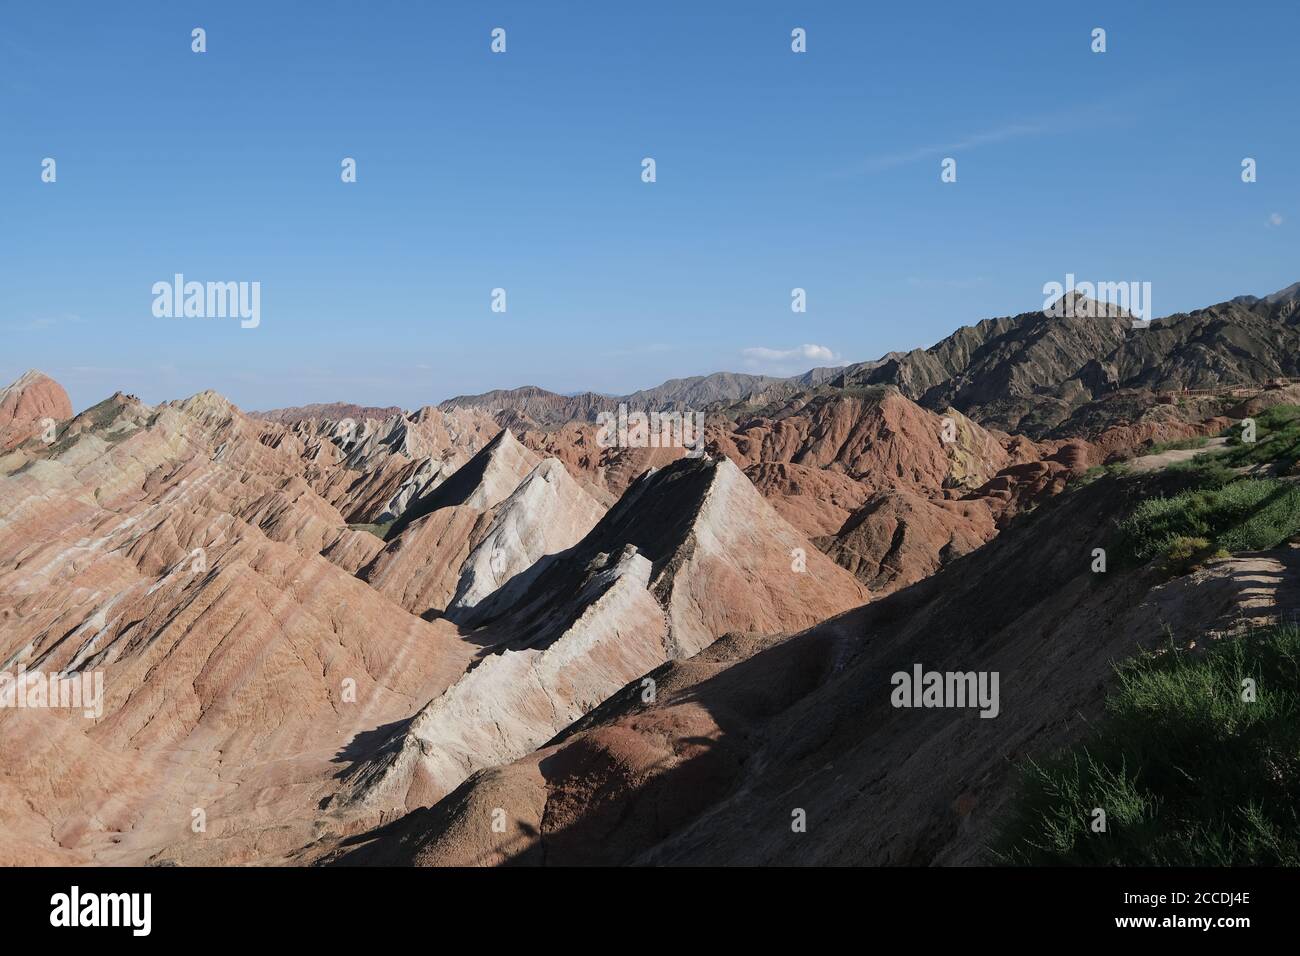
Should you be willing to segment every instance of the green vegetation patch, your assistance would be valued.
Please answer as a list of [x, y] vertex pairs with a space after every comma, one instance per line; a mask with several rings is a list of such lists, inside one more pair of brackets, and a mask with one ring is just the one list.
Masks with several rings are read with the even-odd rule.
[[[1170, 646], [1117, 666], [1117, 687], [1107, 696], [1105, 717], [1084, 741], [1042, 762], [1025, 765], [1009, 819], [992, 850], [999, 861], [1016, 865], [1113, 865], [1162, 866], [1300, 865], [1300, 627], [1282, 626], [1241, 638], [1212, 642], [1206, 651], [1185, 651]], [[1243, 681], [1254, 680], [1255, 700], [1243, 700]], [[1094, 832], [1097, 808], [1105, 811], [1105, 832]]]
[[1172, 569], [1185, 570], [1194, 559], [1186, 540], [1206, 541], [1199, 557], [1218, 552], [1261, 550], [1276, 547], [1300, 531], [1300, 483], [1279, 478], [1249, 476], [1247, 469], [1265, 464], [1281, 475], [1291, 470], [1300, 456], [1300, 406], [1277, 406], [1256, 415], [1256, 442], [1242, 442], [1240, 425], [1227, 429], [1228, 449], [1221, 454], [1202, 456], [1171, 466], [1154, 480], [1163, 493], [1138, 505], [1118, 527], [1118, 557], [1122, 564], [1140, 564], [1163, 555]]
[[1203, 435], [1159, 443], [1155, 443], [1143, 451], [1143, 455], [1153, 455], [1168, 451], [1181, 450], [1189, 450], [1203, 448], [1208, 444], [1209, 439]]
[[393, 521], [376, 524], [370, 523], [351, 523], [347, 526], [354, 531], [361, 531], [371, 533], [383, 541], [392, 525]]
[[1228, 466], [1239, 467], [1266, 464], [1276, 465], [1280, 472], [1290, 471], [1300, 459], [1300, 406], [1281, 405], [1265, 410], [1253, 418], [1256, 424], [1256, 442], [1248, 443], [1242, 441], [1243, 428], [1239, 425], [1228, 428], [1224, 433], [1228, 440], [1228, 450], [1220, 457]]
[[1131, 463], [1122, 461], [1103, 465], [1090, 467], [1077, 479], [1067, 484], [1067, 491], [1072, 492], [1088, 486], [1094, 482], [1105, 477], [1123, 477], [1131, 472]]
[[1237, 551], [1263, 550], [1277, 546], [1300, 530], [1300, 484], [1272, 479], [1244, 478], [1187, 490], [1169, 497], [1156, 497], [1139, 504], [1119, 526], [1119, 558], [1126, 565], [1143, 563], [1161, 555], [1169, 556], [1180, 539], [1203, 539], [1212, 550]]

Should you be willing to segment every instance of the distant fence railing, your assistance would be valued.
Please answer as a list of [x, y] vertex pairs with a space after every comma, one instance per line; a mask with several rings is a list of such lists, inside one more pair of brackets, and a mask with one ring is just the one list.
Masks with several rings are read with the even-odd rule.
[[1263, 383], [1259, 383], [1228, 386], [1211, 389], [1184, 389], [1176, 391], [1163, 392], [1159, 395], [1163, 399], [1174, 399], [1190, 397], [1204, 397], [1226, 395], [1235, 397], [1254, 394], [1264, 390], [1279, 388], [1300, 384], [1300, 379], [1295, 378], [1275, 377]]

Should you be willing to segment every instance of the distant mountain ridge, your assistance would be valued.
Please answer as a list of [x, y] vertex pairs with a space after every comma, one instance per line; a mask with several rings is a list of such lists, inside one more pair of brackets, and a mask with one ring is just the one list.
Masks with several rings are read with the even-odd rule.
[[[638, 411], [723, 411], [734, 416], [810, 393], [893, 385], [914, 402], [935, 411], [953, 407], [985, 426], [1038, 438], [1074, 434], [1082, 422], [1108, 416], [1092, 414], [1098, 404], [1122, 399], [1130, 405], [1154, 402], [1160, 393], [1266, 383], [1275, 378], [1300, 378], [1300, 282], [1266, 296], [1243, 295], [1205, 308], [1156, 319], [1146, 328], [1136, 328], [1126, 312], [1089, 313], [1087, 300], [1075, 300], [1076, 314], [1062, 316], [1040, 311], [987, 319], [962, 327], [929, 348], [889, 353], [875, 360], [837, 367], [818, 367], [791, 378], [728, 372], [674, 379], [621, 396], [586, 391], [564, 395], [532, 385], [453, 397], [438, 404], [437, 410], [473, 409], [493, 416], [499, 425], [519, 430], [590, 421], [623, 403]], [[313, 418], [384, 418], [402, 411], [334, 403], [254, 413], [258, 418], [281, 422]]]
[[385, 420], [395, 415], [405, 415], [404, 409], [396, 406], [380, 407], [362, 406], [346, 402], [333, 402], [329, 403], [319, 403], [247, 413], [252, 417], [267, 421], [283, 423], [313, 419], [337, 421], [345, 419], [351, 419], [359, 422], [368, 419]]
[[792, 392], [821, 385], [842, 372], [844, 367], [817, 368], [790, 378], [727, 372], [669, 380], [655, 387], [623, 395], [606, 395], [588, 391], [564, 396], [535, 386], [494, 390], [480, 394], [456, 396], [439, 404], [438, 408], [445, 411], [457, 408], [480, 408], [504, 417], [503, 425], [554, 425], [576, 420], [594, 421], [599, 412], [614, 410], [620, 402], [640, 411], [674, 411], [697, 410], [712, 405], [746, 400], [777, 388]]
[[1243, 296], [1201, 309], [1157, 319], [1147, 328], [1134, 328], [1130, 317], [1054, 317], [1041, 311], [987, 320], [960, 329], [929, 349], [916, 349], [881, 362], [850, 366], [829, 384], [837, 388], [892, 385], [923, 406], [937, 411], [952, 406], [987, 426], [1041, 437], [1055, 433], [1088, 405], [1129, 389], [1155, 394], [1255, 384], [1300, 375], [1300, 286], [1300, 282], [1266, 297]]

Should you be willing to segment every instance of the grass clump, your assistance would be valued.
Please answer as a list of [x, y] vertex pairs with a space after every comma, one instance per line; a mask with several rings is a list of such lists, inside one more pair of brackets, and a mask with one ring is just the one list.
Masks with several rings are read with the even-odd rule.
[[1164, 553], [1166, 568], [1175, 575], [1186, 574], [1211, 557], [1225, 556], [1227, 552], [1217, 548], [1206, 538], [1198, 537], [1177, 536], [1169, 544]]
[[390, 521], [378, 524], [368, 523], [349, 523], [348, 526], [351, 530], [367, 532], [383, 540], [394, 522]]
[[1131, 466], [1129, 462], [1120, 461], [1088, 468], [1080, 477], [1067, 486], [1067, 490], [1074, 491], [1087, 486], [1104, 477], [1122, 477], [1130, 472]]
[[1175, 450], [1189, 450], [1203, 448], [1208, 444], [1209, 439], [1204, 436], [1194, 436], [1194, 437], [1179, 439], [1153, 444], [1142, 453], [1146, 455], [1152, 455]]
[[[1300, 628], [1287, 624], [1238, 639], [1215, 641], [1203, 652], [1168, 647], [1157, 653], [1143, 654], [1117, 668], [1117, 686], [1107, 697], [1104, 719], [1081, 743], [1044, 761], [1026, 764], [1009, 818], [993, 848], [997, 860], [1016, 865], [1106, 865], [1163, 866], [1300, 865]], [[1094, 810], [1105, 811], [1106, 832], [1093, 832]], [[1244, 701], [1243, 681], [1254, 680], [1255, 700]]]
[[1191, 460], [1173, 464], [1164, 469], [1165, 473], [1182, 487], [1218, 489], [1239, 479], [1241, 474], [1223, 462], [1223, 454], [1214, 456], [1200, 456]]
[[1223, 483], [1189, 489], [1169, 497], [1156, 497], [1141, 503], [1118, 527], [1120, 558], [1127, 565], [1143, 563], [1161, 555], [1171, 555], [1180, 539], [1204, 539], [1209, 550], [1240, 551], [1263, 550], [1277, 546], [1300, 530], [1300, 485], [1274, 479], [1241, 478]]
[[1256, 424], [1256, 441], [1252, 443], [1242, 442], [1243, 428], [1239, 424], [1228, 428], [1224, 434], [1228, 441], [1228, 449], [1221, 457], [1227, 465], [1235, 467], [1258, 465], [1275, 465], [1280, 472], [1290, 471], [1300, 459], [1300, 405], [1279, 405], [1266, 410], [1253, 417]]

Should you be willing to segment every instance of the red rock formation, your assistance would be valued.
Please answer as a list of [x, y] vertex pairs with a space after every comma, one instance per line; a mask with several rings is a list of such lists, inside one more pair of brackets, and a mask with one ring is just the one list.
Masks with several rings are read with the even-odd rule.
[[67, 392], [56, 382], [37, 370], [30, 370], [14, 382], [0, 391], [0, 452], [5, 452], [35, 436], [42, 436], [49, 425], [56, 425], [73, 417], [73, 412]]
[[850, 575], [836, 566], [779, 517], [732, 462], [685, 459], [641, 478], [586, 537], [537, 576], [472, 639], [491, 651], [482, 663], [417, 714], [375, 757], [351, 771], [344, 806], [420, 806], [438, 800], [474, 771], [522, 756], [601, 703], [618, 688], [666, 660], [690, 656], [735, 627], [768, 630], [785, 621], [797, 626], [865, 603], [869, 593]]

